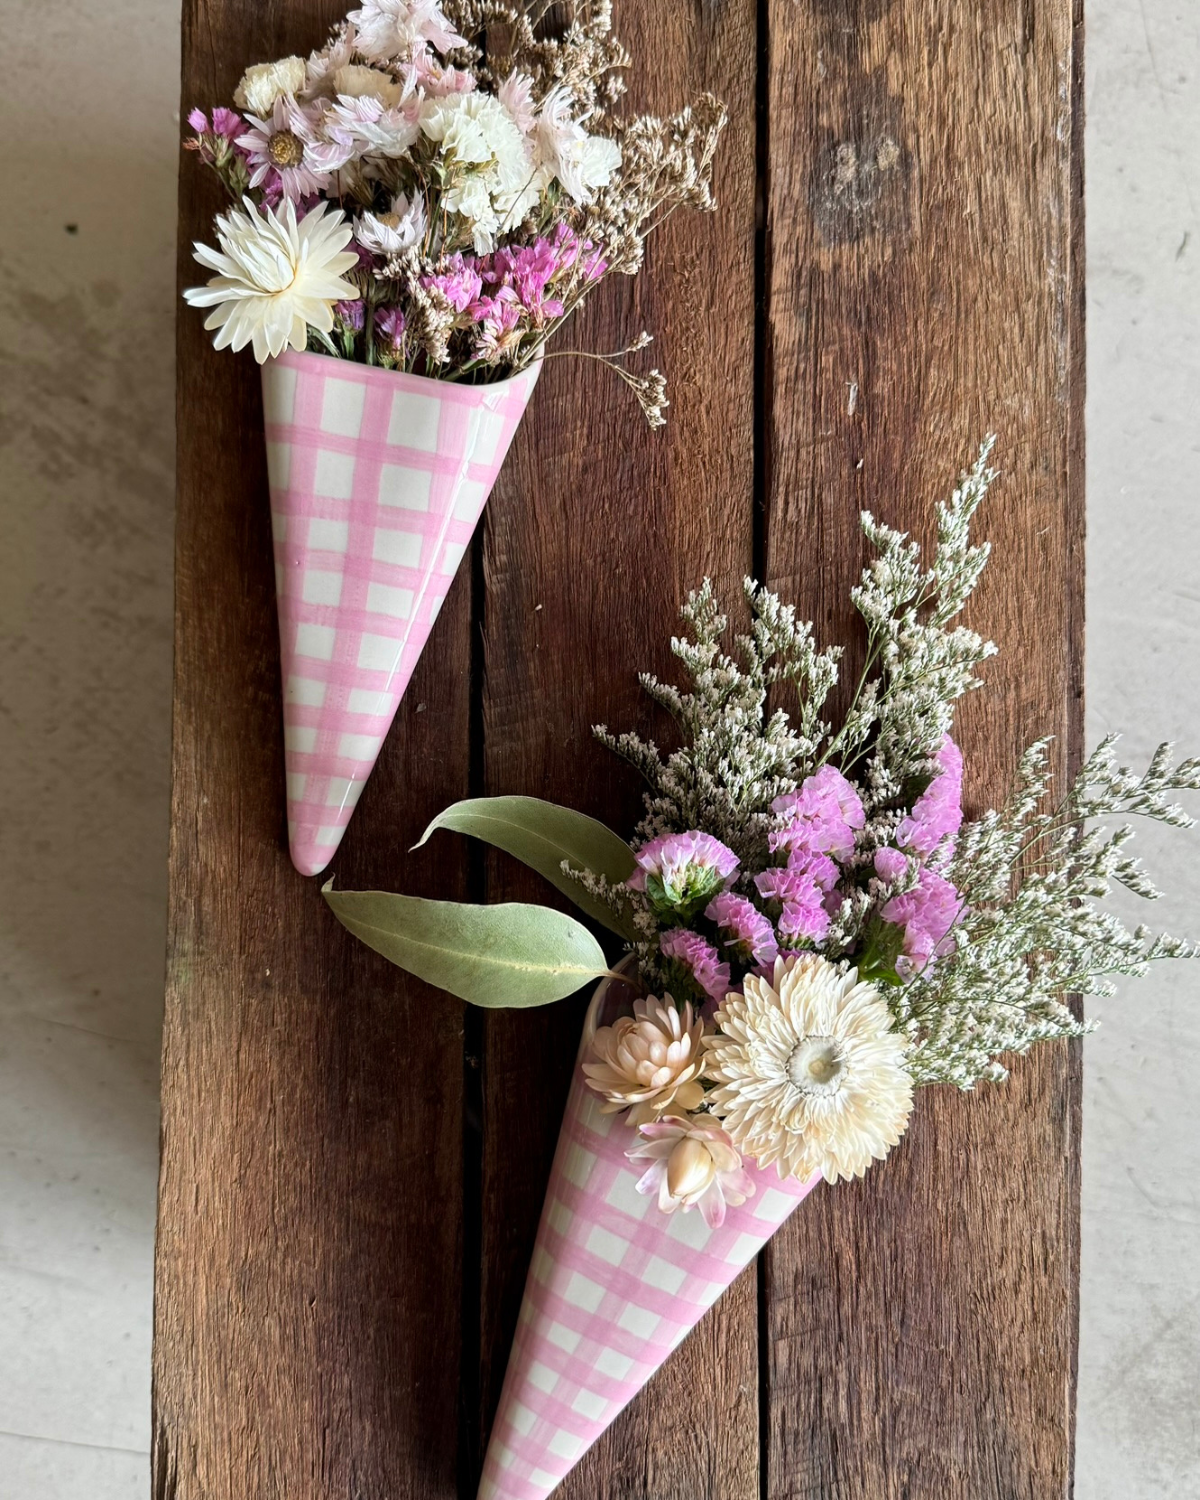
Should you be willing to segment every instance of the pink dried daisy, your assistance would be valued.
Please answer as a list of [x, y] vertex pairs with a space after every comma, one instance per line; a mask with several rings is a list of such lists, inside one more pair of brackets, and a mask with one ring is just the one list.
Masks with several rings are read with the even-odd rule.
[[282, 95], [276, 100], [269, 120], [251, 114], [246, 117], [250, 130], [237, 138], [236, 144], [246, 152], [251, 171], [250, 186], [276, 190], [293, 203], [309, 194], [322, 194], [332, 187], [332, 177], [325, 167], [324, 144], [318, 136], [314, 116], [289, 95]]

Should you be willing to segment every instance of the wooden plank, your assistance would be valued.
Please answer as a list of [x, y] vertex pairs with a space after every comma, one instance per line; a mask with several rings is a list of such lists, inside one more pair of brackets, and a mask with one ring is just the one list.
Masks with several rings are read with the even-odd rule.
[[[769, 33], [768, 322], [765, 367], [770, 419], [768, 579], [815, 617], [826, 640], [854, 638], [848, 591], [865, 559], [855, 522], [862, 507], [929, 538], [930, 506], [992, 428], [1004, 477], [980, 519], [997, 550], [967, 621], [998, 642], [1002, 653], [958, 719], [976, 808], [1002, 795], [1020, 749], [1034, 736], [1055, 733], [1059, 769], [1078, 756], [1082, 697], [1082, 300], [1078, 19], [1069, 0], [991, 0], [969, 7], [952, 0], [771, 0]], [[816, 1193], [764, 1255], [768, 1406], [765, 1494], [774, 1500], [1062, 1497], [1070, 1493], [1076, 1329], [1079, 1079], [1075, 1049], [1059, 1045], [1018, 1063], [1011, 1084], [964, 1097], [943, 1089], [922, 1095], [907, 1141], [861, 1184]]]
[[[928, 533], [928, 505], [987, 428], [997, 427], [1006, 479], [984, 519], [998, 554], [970, 617], [1005, 649], [961, 719], [976, 802], [995, 796], [1025, 737], [1053, 729], [1068, 760], [1077, 754], [1081, 696], [1081, 300], [1077, 21], [1066, 0], [957, 7], [944, 0], [623, 2], [616, 22], [635, 53], [633, 104], [661, 110], [707, 85], [727, 100], [734, 120], [719, 168], [720, 215], [672, 221], [637, 282], [604, 289], [575, 332], [580, 348], [611, 348], [646, 324], [673, 384], [670, 428], [656, 436], [591, 363], [552, 360], [492, 501], [473, 580], [458, 581], [336, 863], [343, 885], [542, 898], [537, 882], [498, 858], [466, 880], [466, 851], [447, 836], [413, 858], [403, 852], [429, 813], [471, 788], [556, 796], [625, 829], [638, 813], [634, 777], [590, 742], [593, 721], [658, 730], [633, 676], [640, 667], [665, 670], [678, 599], [708, 571], [728, 599], [765, 549], [770, 581], [814, 615], [828, 640], [852, 638], [846, 592], [864, 559], [854, 526], [862, 504]], [[579, 1028], [581, 1005], [468, 1023], [464, 1100], [461, 1012], [348, 940], [288, 862], [283, 837], [278, 667], [257, 378], [248, 362], [213, 353], [197, 318], [180, 317], [177, 654], [170, 967], [164, 1048], [163, 1153], [155, 1328], [155, 1494], [185, 1500], [338, 1495], [469, 1496], [507, 1353]], [[1008, 1090], [923, 1100], [910, 1137], [883, 1172], [812, 1199], [763, 1259], [761, 1307], [752, 1273], [742, 1279], [563, 1487], [562, 1494], [676, 1497], [1052, 1496], [1069, 1489], [1077, 1239], [1077, 1061], [1063, 1048], [1022, 1066]], [[183, 105], [227, 99], [245, 61], [311, 48], [342, 7], [334, 0], [258, 8], [243, 0], [186, 0]], [[207, 235], [220, 195], [189, 160], [181, 177], [181, 241]], [[754, 334], [756, 149], [766, 191], [765, 322]], [[756, 62], [769, 125], [755, 141]], [[767, 524], [755, 536], [756, 463]], [[197, 279], [183, 248], [181, 286]]]
[[[288, 860], [285, 837], [278, 654], [258, 375], [250, 359], [214, 352], [195, 313], [178, 317], [178, 534], [169, 972], [164, 1035], [162, 1153], [154, 1344], [154, 1494], [179, 1500], [308, 1500], [320, 1496], [445, 1496], [455, 1489], [459, 1352], [462, 1032], [460, 1007], [428, 991], [349, 938]], [[455, 847], [406, 856], [426, 814], [467, 791], [471, 580], [462, 577], [453, 590], [335, 864], [340, 883], [465, 895], [463, 859]], [[260, 6], [248, 0], [184, 0], [182, 109], [228, 100], [246, 62], [312, 49], [344, 9], [339, 0]], [[210, 236], [221, 192], [193, 158], [180, 171], [180, 286], [198, 281], [189, 242]]]
[[[665, 114], [707, 87], [728, 103], [731, 119], [717, 174], [718, 215], [678, 214], [651, 245], [646, 270], [632, 283], [605, 286], [570, 336], [570, 344], [595, 350], [619, 348], [645, 325], [656, 334], [652, 360], [668, 374], [672, 402], [665, 431], [651, 433], [616, 381], [590, 361], [551, 360], [487, 511], [484, 724], [486, 791], [531, 793], [574, 805], [628, 831], [640, 813], [638, 779], [590, 736], [595, 722], [663, 732], [636, 680], [638, 670], [670, 672], [669, 637], [678, 627], [677, 604], [708, 572], [730, 598], [752, 565], [755, 7], [749, 0], [698, 6], [687, 0], [617, 1], [614, 28], [633, 54], [629, 107]], [[561, 1498], [648, 1494], [658, 1500], [750, 1500], [758, 1495], [757, 1339], [755, 1277], [750, 1271], [562, 1484]], [[482, 1258], [482, 1415], [486, 1429], [495, 1411], [579, 1036], [582, 1001], [537, 1012], [488, 1017], [483, 1055]], [[547, 899], [547, 886], [497, 858], [488, 864], [488, 899]], [[711, 1402], [722, 1421], [705, 1420]]]

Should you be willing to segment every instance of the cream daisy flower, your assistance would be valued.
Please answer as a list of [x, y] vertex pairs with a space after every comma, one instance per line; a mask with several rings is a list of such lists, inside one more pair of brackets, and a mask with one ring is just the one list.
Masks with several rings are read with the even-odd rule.
[[736, 1146], [762, 1168], [776, 1163], [779, 1174], [806, 1180], [818, 1173], [831, 1183], [862, 1175], [874, 1159], [883, 1159], [905, 1131], [912, 1106], [913, 1084], [904, 1064], [906, 1041], [893, 1030], [889, 1011], [873, 984], [859, 983], [855, 969], [845, 970], [817, 955], [776, 960], [773, 983], [753, 975], [744, 980], [744, 995], [729, 994], [715, 1016], [718, 1032], [707, 1039], [707, 1076], [719, 1085], [706, 1096], [710, 1109], [719, 1116]]
[[739, 1206], [755, 1194], [755, 1184], [743, 1167], [741, 1158], [725, 1130], [719, 1128], [709, 1116], [691, 1117], [673, 1115], [640, 1126], [639, 1143], [625, 1154], [633, 1162], [651, 1162], [635, 1186], [640, 1194], [657, 1195], [658, 1207], [667, 1214], [697, 1206], [710, 1229], [720, 1227], [725, 1221], [727, 1206]]
[[285, 201], [279, 210], [259, 211], [248, 197], [245, 214], [235, 209], [215, 220], [220, 250], [196, 244], [195, 259], [218, 274], [205, 286], [186, 289], [184, 296], [191, 305], [214, 308], [205, 321], [206, 329], [217, 330], [214, 347], [240, 349], [250, 342], [259, 364], [289, 348], [304, 350], [309, 326], [327, 334], [333, 327], [333, 303], [360, 297], [357, 287], [340, 277], [357, 263], [357, 254], [343, 250], [353, 234], [350, 223], [338, 209], [328, 213], [324, 202], [298, 222], [292, 201]]

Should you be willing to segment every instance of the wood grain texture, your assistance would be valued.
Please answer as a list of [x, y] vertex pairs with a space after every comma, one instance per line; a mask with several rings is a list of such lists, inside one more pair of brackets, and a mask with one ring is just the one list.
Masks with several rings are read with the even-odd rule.
[[[406, 854], [430, 814], [468, 791], [555, 797], [627, 830], [639, 811], [633, 774], [591, 741], [593, 722], [664, 732], [634, 674], [666, 671], [679, 599], [708, 572], [730, 602], [753, 567], [813, 616], [825, 641], [854, 639], [846, 592], [862, 564], [858, 509], [929, 535], [929, 507], [992, 428], [1004, 477], [981, 519], [997, 553], [968, 618], [1003, 648], [960, 720], [975, 806], [996, 797], [1026, 740], [1053, 731], [1063, 766], [1078, 759], [1082, 663], [1082, 311], [1079, 15], [1068, 0], [616, 0], [617, 31], [633, 49], [632, 104], [664, 111], [709, 86], [733, 116], [718, 175], [719, 215], [672, 220], [636, 281], [603, 287], [566, 343], [613, 349], [646, 325], [671, 384], [670, 426], [651, 434], [626, 394], [590, 361], [551, 360], [445, 609], [333, 867], [341, 885], [493, 899], [552, 899], [536, 878], [448, 833]], [[495, 1409], [582, 1016], [582, 1002], [482, 1021], [355, 945], [288, 861], [284, 832], [278, 662], [257, 372], [249, 360], [213, 352], [197, 316], [181, 311], [174, 780], [154, 1367], [156, 1500], [472, 1500], [481, 1446]], [[971, 1097], [926, 1094], [905, 1144], [863, 1184], [818, 1191], [575, 1471], [560, 1495], [635, 1500], [1048, 1500], [1070, 1490], [1078, 1220], [1078, 1058], [1062, 1047], [1019, 1065], [1012, 1084]], [[338, 0], [184, 0], [183, 108], [227, 99], [245, 63], [314, 47], [342, 8]], [[217, 186], [187, 157], [180, 173], [180, 285], [198, 280], [189, 249], [221, 204]]]
[[[193, 1500], [452, 1495], [456, 1480], [460, 1292], [462, 1012], [351, 939], [328, 914], [317, 881], [300, 878], [288, 860], [284, 815], [279, 663], [258, 371], [251, 360], [214, 352], [199, 317], [182, 309], [178, 321], [178, 472], [176, 655], [169, 966], [164, 1036], [162, 1146], [154, 1343], [155, 1496]], [[467, 791], [471, 580], [462, 576], [449, 597], [333, 868], [341, 885], [399, 887], [404, 881], [436, 895], [464, 896], [465, 862], [457, 848], [406, 856], [428, 812]], [[316, 47], [343, 8], [332, 3], [259, 6], [247, 0], [199, 0], [184, 7], [182, 106], [228, 100], [246, 62]], [[221, 191], [193, 157], [181, 163], [180, 286], [202, 279], [189, 254], [193, 238], [209, 239]]]
[[[873, 4], [771, 0], [769, 36], [768, 315], [764, 395], [769, 411], [767, 578], [816, 620], [826, 641], [860, 640], [847, 594], [866, 556], [856, 521], [861, 508], [928, 540], [932, 505], [990, 430], [1003, 477], [978, 519], [996, 551], [965, 619], [1002, 648], [956, 721], [968, 764], [967, 800], [977, 810], [1003, 796], [1021, 748], [1036, 736], [1055, 734], [1060, 772], [1077, 759], [1081, 721], [1083, 519], [1077, 181], [1071, 153], [1079, 150], [1073, 15], [1065, 2], [880, 0]], [[1060, 1044], [1016, 1064], [1011, 1084], [965, 1096], [943, 1089], [924, 1092], [903, 1146], [862, 1184], [818, 1192], [764, 1254], [768, 1427], [765, 1493], [774, 1500], [971, 1496], [973, 1500], [1045, 1500], [1070, 1493], [1076, 1317], [1079, 1077], [1075, 1050]]]
[[[640, 814], [636, 775], [593, 742], [593, 724], [665, 732], [636, 682], [639, 670], [672, 671], [669, 640], [679, 626], [678, 603], [708, 573], [730, 598], [752, 565], [753, 487], [755, 80], [756, 15], [750, 0], [698, 6], [687, 0], [657, 0], [653, 6], [617, 0], [614, 27], [637, 61], [629, 76], [631, 110], [673, 111], [706, 87], [725, 100], [732, 115], [715, 187], [722, 210], [712, 217], [680, 213], [650, 242], [647, 265], [636, 280], [606, 286], [569, 338], [582, 349], [617, 349], [645, 326], [656, 335], [651, 357], [669, 376], [671, 402], [666, 429], [651, 432], [618, 381], [591, 361], [551, 360], [486, 514], [482, 731], [485, 791], [531, 793], [574, 805], [624, 831]], [[748, 1272], [561, 1486], [562, 1498], [647, 1494], [658, 1500], [750, 1500], [758, 1495], [757, 1320], [755, 1277]], [[582, 1001], [547, 1012], [488, 1016], [483, 1056], [482, 1229], [482, 1416], [489, 1427], [499, 1394], [584, 1014]], [[488, 861], [489, 899], [556, 899], [546, 886], [503, 858]], [[679, 1419], [701, 1389], [728, 1418], [719, 1424]]]

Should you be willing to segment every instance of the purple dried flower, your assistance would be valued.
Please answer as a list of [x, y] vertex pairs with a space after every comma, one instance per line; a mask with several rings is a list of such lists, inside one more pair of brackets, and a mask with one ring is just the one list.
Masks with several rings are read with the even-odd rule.
[[787, 819], [782, 828], [771, 833], [769, 842], [771, 850], [806, 851], [846, 859], [854, 852], [854, 830], [864, 827], [865, 817], [861, 802], [851, 783], [832, 766], [826, 765], [804, 781], [797, 791], [777, 798], [771, 805], [772, 811]]
[[437, 290], [445, 297], [456, 313], [468, 311], [479, 299], [482, 288], [482, 279], [474, 261], [459, 253], [444, 260], [438, 273], [421, 278], [421, 285], [429, 290]]
[[689, 921], [720, 891], [733, 884], [740, 862], [732, 850], [712, 836], [696, 830], [680, 834], [670, 834], [651, 840], [635, 853], [637, 868], [627, 882], [631, 890], [645, 893], [658, 911], [678, 913], [684, 921]]
[[825, 902], [826, 890], [818, 876], [821, 872], [801, 863], [795, 867], [773, 868], [761, 872], [755, 879], [755, 885], [764, 899], [778, 901], [781, 905], [778, 927], [781, 938], [804, 938], [819, 942], [828, 932], [829, 917]]
[[957, 745], [947, 736], [934, 759], [938, 770], [926, 790], [916, 801], [909, 816], [902, 821], [897, 829], [896, 838], [900, 846], [927, 858], [937, 850], [946, 858], [953, 852], [954, 840], [962, 824], [962, 795], [963, 757]]
[[[903, 949], [904, 965], [910, 975], [919, 972], [935, 959], [952, 953], [956, 945], [949, 934], [965, 910], [959, 893], [952, 883], [928, 867], [921, 867], [917, 885], [911, 890], [891, 897], [880, 912], [883, 921], [904, 927]], [[891, 883], [900, 879], [908, 868], [908, 861], [899, 850], [881, 849], [876, 852], [875, 868], [879, 877]]]
[[375, 315], [376, 340], [388, 350], [398, 350], [403, 342], [406, 323], [403, 311], [398, 307], [377, 308]]
[[825, 906], [825, 891], [811, 868], [780, 868], [767, 869], [755, 877], [755, 885], [764, 899], [778, 901], [782, 907], [777, 927], [782, 938], [803, 938], [819, 941], [828, 932], [829, 916]]
[[223, 106], [218, 106], [213, 109], [212, 120], [213, 132], [222, 136], [231, 141], [237, 136], [242, 133], [245, 127], [243, 119], [238, 113]]
[[352, 301], [340, 301], [335, 303], [333, 307], [334, 315], [343, 328], [351, 331], [358, 332], [362, 330], [364, 323], [364, 307], [360, 298]]
[[734, 949], [740, 960], [747, 964], [763, 964], [773, 962], [778, 950], [774, 929], [769, 919], [748, 899], [726, 891], [716, 896], [705, 909], [704, 916], [719, 927], [726, 936], [725, 947]]
[[721, 960], [715, 948], [701, 936], [684, 928], [677, 928], [660, 935], [659, 947], [664, 957], [680, 964], [704, 993], [714, 1001], [723, 1000], [730, 987], [730, 966]]

